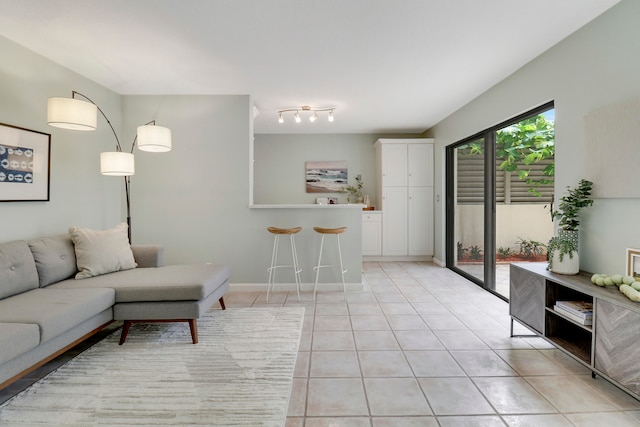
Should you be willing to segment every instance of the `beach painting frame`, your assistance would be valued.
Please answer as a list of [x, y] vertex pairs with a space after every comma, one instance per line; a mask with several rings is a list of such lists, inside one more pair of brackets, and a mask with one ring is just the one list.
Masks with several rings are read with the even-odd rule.
[[0, 202], [35, 201], [49, 201], [50, 193], [50, 161], [51, 135], [45, 133], [0, 123]]
[[344, 191], [348, 182], [348, 170], [346, 161], [305, 161], [306, 193], [336, 193]]

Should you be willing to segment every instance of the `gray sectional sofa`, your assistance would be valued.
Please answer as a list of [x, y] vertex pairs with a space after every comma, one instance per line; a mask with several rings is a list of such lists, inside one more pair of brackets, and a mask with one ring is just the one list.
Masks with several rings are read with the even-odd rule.
[[126, 228], [119, 227], [117, 232], [89, 232], [89, 242], [78, 238], [78, 229], [71, 229], [69, 234], [19, 241], [0, 243], [0, 389], [75, 345], [116, 320], [125, 321], [120, 343], [124, 343], [131, 324], [138, 322], [152, 322], [183, 321], [189, 323], [193, 344], [198, 341], [196, 320], [218, 301], [224, 310], [223, 296], [229, 285], [230, 267], [213, 263], [163, 266], [163, 248], [159, 246], [129, 246], [126, 236]]

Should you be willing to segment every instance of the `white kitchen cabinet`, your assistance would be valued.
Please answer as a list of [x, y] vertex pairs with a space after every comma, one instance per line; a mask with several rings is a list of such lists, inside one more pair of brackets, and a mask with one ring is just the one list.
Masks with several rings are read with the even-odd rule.
[[408, 199], [407, 186], [403, 187], [387, 187], [383, 188], [381, 210], [383, 211], [382, 228], [382, 256], [406, 256], [408, 238], [407, 227]]
[[421, 143], [419, 144], [407, 144], [407, 151], [408, 155], [407, 160], [407, 178], [409, 187], [416, 187], [420, 186], [429, 187], [433, 187], [433, 177], [434, 149], [433, 144], [427, 144]]
[[433, 205], [433, 187], [408, 187], [407, 235], [408, 239], [408, 256], [420, 256], [433, 255], [434, 249], [434, 237], [433, 232], [434, 228]]
[[375, 143], [376, 151], [378, 176], [377, 187], [377, 197], [379, 208], [382, 212], [382, 256], [397, 257], [415, 257], [426, 258], [433, 255], [434, 226], [433, 207], [433, 164], [434, 156], [433, 139], [380, 139]]
[[382, 215], [380, 211], [364, 211], [362, 217], [362, 256], [381, 256], [382, 252]]

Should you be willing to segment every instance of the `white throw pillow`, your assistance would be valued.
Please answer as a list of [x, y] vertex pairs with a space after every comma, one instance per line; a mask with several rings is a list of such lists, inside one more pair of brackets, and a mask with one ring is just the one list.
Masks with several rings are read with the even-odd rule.
[[70, 227], [69, 232], [75, 248], [78, 272], [75, 277], [77, 280], [117, 271], [131, 269], [137, 266], [128, 240], [126, 223], [122, 223], [109, 230], [100, 231], [77, 227]]

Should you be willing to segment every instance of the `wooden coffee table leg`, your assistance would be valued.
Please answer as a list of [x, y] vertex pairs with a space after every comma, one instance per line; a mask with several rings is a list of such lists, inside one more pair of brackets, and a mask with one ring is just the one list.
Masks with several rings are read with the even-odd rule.
[[219, 302], [221, 306], [222, 310], [226, 310], [225, 304], [223, 298], [224, 297], [220, 297]]

